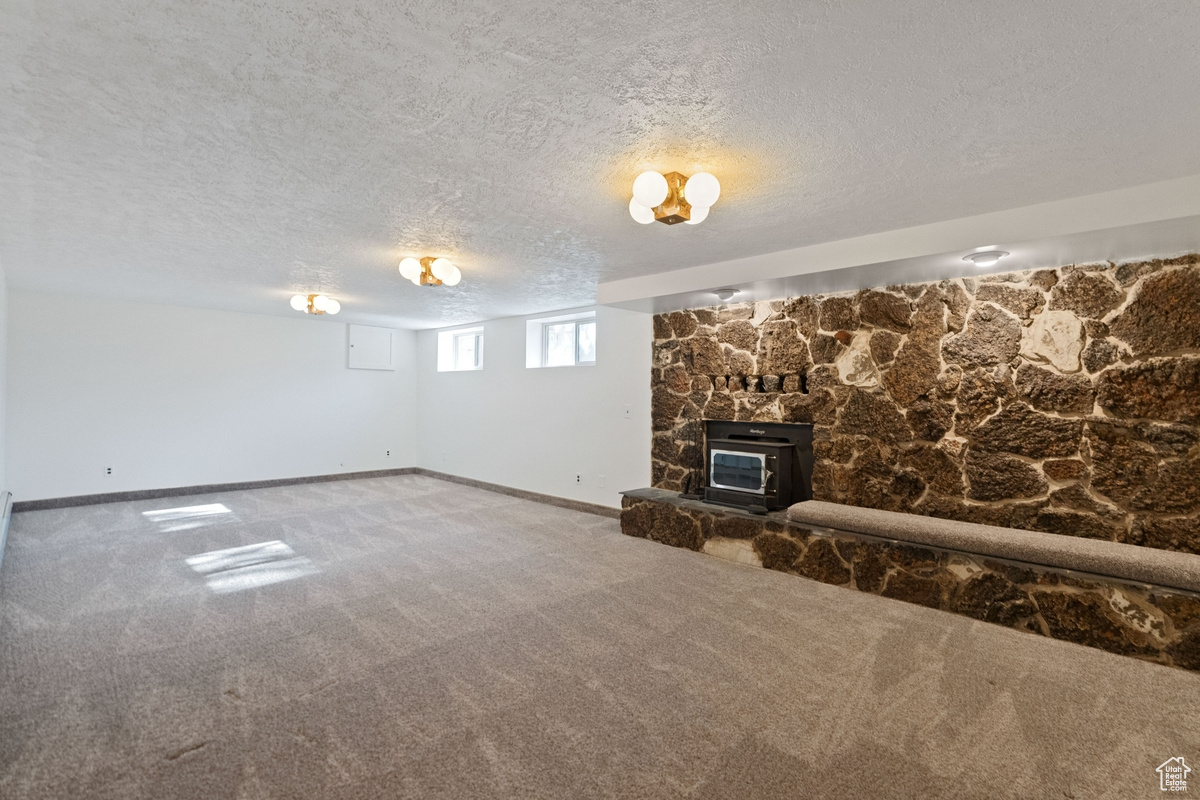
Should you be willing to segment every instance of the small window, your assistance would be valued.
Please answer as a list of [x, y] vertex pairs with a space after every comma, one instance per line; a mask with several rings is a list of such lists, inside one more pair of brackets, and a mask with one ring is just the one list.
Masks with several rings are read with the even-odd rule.
[[594, 365], [596, 360], [596, 321], [594, 313], [567, 316], [527, 321], [527, 368], [589, 365]]
[[470, 333], [458, 333], [454, 335], [453, 340], [454, 370], [468, 370], [480, 368], [481, 344], [481, 334], [474, 332]]
[[438, 371], [465, 371], [482, 369], [483, 355], [483, 328], [473, 328], [438, 332]]

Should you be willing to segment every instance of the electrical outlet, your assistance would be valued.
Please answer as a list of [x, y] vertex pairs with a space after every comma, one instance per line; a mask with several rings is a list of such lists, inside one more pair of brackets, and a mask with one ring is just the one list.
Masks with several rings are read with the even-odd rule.
[[110, 465], [110, 467], [105, 467], [105, 475], [109, 475], [109, 476], [113, 474], [113, 469]]
[[623, 418], [627, 420], [632, 420], [632, 415], [631, 406], [626, 404], [623, 408]]
[[577, 485], [582, 483], [581, 476], [582, 478], [581, 474], [576, 474], [575, 478], [575, 482]]
[[386, 458], [390, 458], [390, 450], [386, 450], [385, 452], [385, 456]]

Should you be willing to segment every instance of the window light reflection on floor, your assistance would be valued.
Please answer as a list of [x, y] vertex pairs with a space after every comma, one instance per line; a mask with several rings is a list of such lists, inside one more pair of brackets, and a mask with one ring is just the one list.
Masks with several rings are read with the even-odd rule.
[[187, 558], [186, 563], [196, 572], [204, 575], [207, 588], [215, 593], [222, 594], [251, 589], [315, 574], [319, 571], [308, 558], [296, 555], [293, 549], [281, 541], [272, 541], [208, 552]]
[[159, 525], [161, 532], [174, 532], [193, 529], [213, 524], [221, 524], [238, 520], [236, 516], [225, 505], [217, 503], [141, 512], [144, 518]]

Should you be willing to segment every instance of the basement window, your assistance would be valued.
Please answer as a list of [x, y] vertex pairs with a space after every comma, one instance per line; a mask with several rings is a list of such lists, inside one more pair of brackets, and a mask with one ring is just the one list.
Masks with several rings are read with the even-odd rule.
[[483, 327], [438, 332], [438, 371], [466, 371], [483, 369]]
[[596, 325], [595, 312], [578, 314], [527, 321], [527, 368], [574, 366], [590, 366], [596, 363]]

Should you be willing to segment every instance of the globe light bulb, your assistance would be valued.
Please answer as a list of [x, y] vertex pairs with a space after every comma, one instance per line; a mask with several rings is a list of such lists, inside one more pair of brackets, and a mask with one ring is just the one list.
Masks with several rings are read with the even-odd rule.
[[445, 283], [447, 278], [451, 275], [455, 267], [448, 259], [442, 258], [436, 258], [431, 265], [431, 271], [434, 277]]
[[314, 309], [318, 311], [325, 312], [330, 301], [329, 298], [321, 294], [317, 294], [313, 299], [312, 304]]
[[635, 179], [633, 186], [633, 197], [640, 204], [648, 208], [653, 208], [662, 204], [669, 194], [669, 188], [666, 178], [660, 173], [653, 171], [645, 171]]
[[696, 225], [705, 220], [709, 212], [709, 208], [701, 206], [702, 207], [693, 206], [690, 215], [690, 219], [685, 221], [688, 224]]
[[416, 277], [419, 277], [423, 269], [418, 258], [407, 257], [400, 261], [399, 266], [399, 274], [406, 279], [411, 280]]
[[413, 284], [418, 286], [422, 285], [421, 281], [421, 277], [422, 276], [418, 275], [411, 278], [410, 279]]
[[297, 294], [291, 297], [290, 302], [290, 306], [297, 311], [303, 311], [307, 310], [308, 300], [305, 295]]
[[333, 299], [329, 299], [325, 310], [328, 315], [336, 315], [341, 310], [341, 306], [339, 302]]
[[652, 209], [643, 205], [634, 197], [629, 204], [629, 211], [634, 220], [642, 224], [647, 224], [655, 221], [654, 213]]
[[720, 184], [716, 177], [706, 172], [700, 172], [690, 177], [684, 187], [684, 199], [694, 208], [699, 207], [708, 208], [715, 204], [720, 195]]
[[460, 270], [455, 266], [451, 264], [451, 273], [446, 277], [441, 279], [446, 286], [456, 286], [461, 280], [462, 275]]

